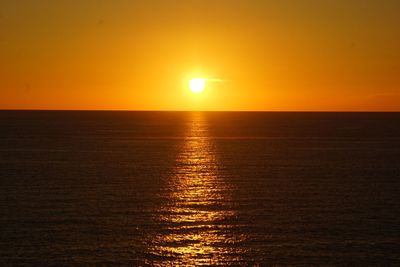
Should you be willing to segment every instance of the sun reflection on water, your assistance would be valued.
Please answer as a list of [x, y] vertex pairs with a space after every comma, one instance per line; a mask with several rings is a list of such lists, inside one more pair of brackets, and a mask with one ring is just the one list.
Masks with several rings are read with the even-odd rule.
[[157, 257], [159, 263], [152, 261], [152, 265], [163, 265], [163, 263], [189, 265], [206, 265], [233, 262], [241, 260], [234, 255], [239, 255], [232, 245], [239, 241], [240, 237], [232, 234], [230, 221], [236, 216], [232, 208], [229, 186], [219, 175], [214, 145], [209, 135], [204, 114], [200, 113], [193, 113], [187, 132], [182, 149], [176, 160], [176, 166], [165, 190], [165, 202], [159, 212], [158, 223], [162, 225], [163, 231], [157, 234], [153, 240], [152, 254]]

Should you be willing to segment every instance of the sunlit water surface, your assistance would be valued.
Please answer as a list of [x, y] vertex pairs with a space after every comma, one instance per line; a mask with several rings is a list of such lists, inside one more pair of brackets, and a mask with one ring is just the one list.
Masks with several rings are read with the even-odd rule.
[[[240, 249], [235, 247], [235, 243], [240, 242], [241, 236], [236, 235], [231, 231], [234, 226], [232, 222], [236, 214], [232, 205], [231, 192], [232, 188], [219, 173], [215, 147], [210, 137], [204, 115], [194, 113], [192, 119], [187, 125], [187, 130], [182, 147], [179, 152], [171, 176], [162, 192], [164, 203], [160, 208], [155, 219], [160, 225], [160, 231], [152, 240], [151, 252], [163, 259], [167, 257], [175, 264], [189, 265], [187, 264], [201, 265], [237, 263], [240, 258]], [[162, 264], [162, 261], [150, 261], [151, 264]]]
[[345, 265], [400, 266], [400, 115], [395, 113], [211, 113], [135, 112], [24, 112], [1, 111], [0, 119], [0, 266], [145, 266], [241, 265], [280, 266], [338, 266]]

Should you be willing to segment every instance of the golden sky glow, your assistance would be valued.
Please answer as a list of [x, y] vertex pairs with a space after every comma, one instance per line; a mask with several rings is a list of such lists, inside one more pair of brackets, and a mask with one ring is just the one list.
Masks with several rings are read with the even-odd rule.
[[[0, 6], [0, 109], [102, 109], [155, 110], [400, 110], [400, 29], [399, 24], [400, 2], [396, 0], [373, 0], [327, 1], [311, 0], [300, 1], [232, 0], [117, 0], [113, 1], [65, 0], [54, 1], [46, 0], [2, 0]], [[188, 88], [188, 81], [195, 77], [215, 78], [217, 82], [208, 81], [203, 94], [193, 94]]]

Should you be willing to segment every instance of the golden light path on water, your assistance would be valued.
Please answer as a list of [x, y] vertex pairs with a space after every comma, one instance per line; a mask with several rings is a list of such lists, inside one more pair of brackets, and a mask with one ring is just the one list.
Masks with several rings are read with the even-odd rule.
[[166, 201], [161, 208], [159, 222], [164, 226], [163, 231], [154, 238], [152, 253], [160, 258], [159, 264], [153, 260], [152, 264], [162, 266], [167, 263], [174, 265], [210, 265], [236, 262], [240, 262], [239, 253], [233, 244], [240, 241], [240, 236], [233, 234], [231, 221], [235, 216], [230, 195], [231, 190], [229, 186], [219, 175], [218, 167], [214, 144], [210, 138], [204, 114], [200, 113], [193, 113], [190, 121], [182, 149], [176, 160], [176, 164], [173, 174], [168, 181]]

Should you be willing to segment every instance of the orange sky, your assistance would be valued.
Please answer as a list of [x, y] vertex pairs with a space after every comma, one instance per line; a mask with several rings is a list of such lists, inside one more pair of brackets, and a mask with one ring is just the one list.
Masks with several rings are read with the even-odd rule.
[[[95, 0], [18, 0], [1, 0], [0, 8], [0, 109], [82, 109], [147, 110], [350, 110], [400, 111], [400, 29], [399, 24], [400, 2], [396, 0], [354, 0], [350, 1], [318, 0], [291, 1], [241, 0]], [[193, 77], [204, 77], [224, 80], [208, 83], [204, 94], [191, 94], [186, 82]]]

